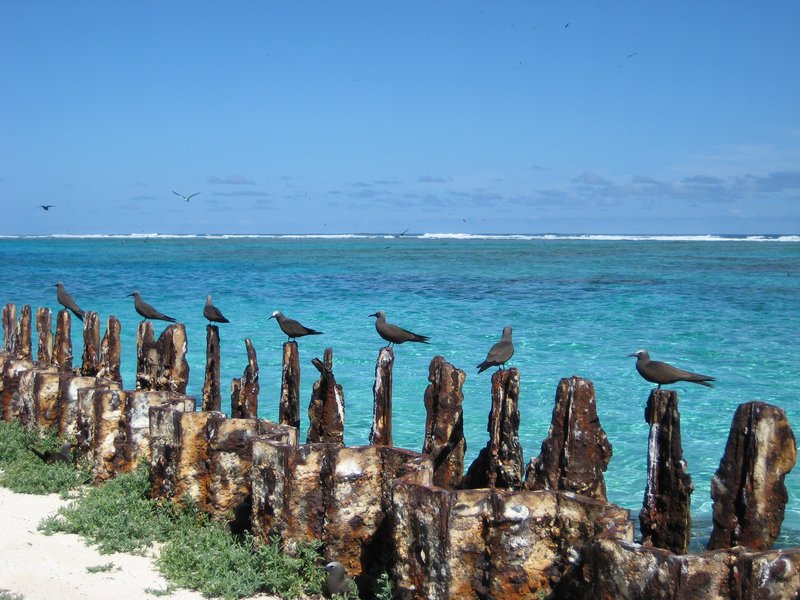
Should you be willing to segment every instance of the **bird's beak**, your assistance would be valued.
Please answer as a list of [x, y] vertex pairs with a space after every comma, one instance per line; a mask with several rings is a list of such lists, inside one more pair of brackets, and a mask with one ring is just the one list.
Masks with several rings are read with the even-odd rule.
[[135, 295], [132, 293], [128, 294], [127, 293], [126, 297], [131, 297]]
[[374, 314], [367, 315], [370, 317], [377, 317], [377, 313], [372, 313]]
[[275, 318], [275, 315], [272, 315], [268, 318], [271, 319]]
[[628, 357], [637, 357], [638, 359], [638, 355], [637, 353], [633, 353], [628, 355], [626, 356]]

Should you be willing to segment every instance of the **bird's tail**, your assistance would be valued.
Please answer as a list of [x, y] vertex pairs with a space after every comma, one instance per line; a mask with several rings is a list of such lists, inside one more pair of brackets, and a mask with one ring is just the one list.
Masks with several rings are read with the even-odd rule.
[[47, 457], [46, 454], [32, 447], [28, 447], [29, 450], [39, 458], [43, 461], [47, 461]]
[[487, 361], [485, 361], [475, 366], [478, 368], [478, 373], [481, 373], [486, 370], [491, 366]]
[[686, 379], [687, 381], [699, 384], [708, 387], [715, 387], [711, 382], [716, 380], [714, 377], [697, 374], [692, 374], [692, 376]]

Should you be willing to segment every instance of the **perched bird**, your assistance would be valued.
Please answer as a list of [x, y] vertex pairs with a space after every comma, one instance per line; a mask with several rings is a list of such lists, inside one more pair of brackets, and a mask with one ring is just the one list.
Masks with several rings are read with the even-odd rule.
[[57, 452], [49, 450], [40, 451], [32, 447], [27, 448], [42, 460], [45, 464], [53, 464], [61, 462], [69, 464], [72, 463], [71, 446], [69, 443], [64, 443], [59, 451]]
[[514, 348], [512, 340], [512, 326], [507, 326], [503, 328], [501, 340], [494, 344], [489, 351], [484, 361], [476, 366], [478, 369], [478, 374], [493, 366], [504, 368], [506, 362], [511, 359], [514, 353]]
[[41, 204], [43, 205], [38, 205], [45, 211], [49, 211], [50, 208], [54, 207], [54, 205], [49, 205]]
[[275, 318], [280, 328], [288, 337], [289, 341], [308, 335], [321, 335], [323, 332], [308, 328], [304, 326], [296, 320], [290, 319], [284, 316], [281, 312], [276, 310], [269, 318], [270, 319]]
[[207, 294], [206, 302], [204, 307], [203, 314], [206, 319], [211, 322], [222, 323], [229, 323], [228, 319], [224, 317], [220, 310], [212, 304], [212, 296]]
[[709, 382], [716, 381], [714, 377], [695, 373], [679, 369], [664, 362], [651, 360], [648, 351], [644, 349], [641, 349], [627, 356], [637, 357], [636, 368], [639, 374], [647, 381], [658, 384], [658, 390], [662, 385], [675, 383], [679, 381], [683, 381], [695, 383], [709, 387], [715, 387]]
[[69, 293], [66, 290], [62, 282], [58, 282], [54, 285], [57, 289], [57, 300], [65, 309], [69, 309], [77, 318], [83, 321], [85, 313], [76, 303]]
[[137, 290], [128, 295], [134, 297], [134, 304], [136, 312], [143, 317], [143, 320], [151, 319], [156, 320], [161, 320], [173, 322], [177, 321], [173, 318], [165, 315], [157, 310], [151, 305], [144, 301]]
[[408, 341], [423, 343], [428, 343], [429, 336], [418, 335], [393, 324], [386, 322], [385, 314], [382, 310], [367, 316], [376, 317], [375, 327], [380, 336], [385, 340], [389, 342], [389, 347], [395, 344], [401, 344]]
[[173, 193], [178, 196], [185, 200], [187, 203], [192, 198], [197, 195], [201, 193], [201, 192], [194, 193], [187, 196], [188, 195], [181, 194], [173, 190]]
[[357, 588], [354, 581], [346, 575], [346, 570], [343, 564], [337, 561], [332, 561], [323, 567], [327, 573], [325, 585], [326, 593], [328, 597], [338, 594], [348, 595], [357, 593]]

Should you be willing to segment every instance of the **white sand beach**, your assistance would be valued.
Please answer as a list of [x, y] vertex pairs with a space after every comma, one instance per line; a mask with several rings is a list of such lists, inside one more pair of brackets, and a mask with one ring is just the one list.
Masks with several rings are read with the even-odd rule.
[[[145, 590], [166, 590], [167, 583], [154, 566], [152, 558], [125, 554], [102, 555], [93, 548], [86, 545], [80, 536], [66, 534], [44, 535], [36, 529], [42, 519], [52, 514], [67, 502], [55, 494], [45, 496], [18, 494], [0, 486], [0, 591], [21, 595], [26, 600], [125, 600], [152, 599], [158, 597]], [[199, 593], [186, 590], [177, 590], [164, 598], [172, 600], [200, 600], [204, 597]], [[95, 567], [113, 562], [113, 570], [94, 573], [87, 571], [87, 567]], [[262, 600], [278, 600], [269, 596], [258, 596]]]

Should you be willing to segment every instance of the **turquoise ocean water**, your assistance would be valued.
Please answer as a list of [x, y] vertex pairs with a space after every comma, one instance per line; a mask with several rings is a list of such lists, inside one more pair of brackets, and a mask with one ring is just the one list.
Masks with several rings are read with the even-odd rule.
[[[372, 389], [376, 356], [382, 343], [368, 314], [384, 309], [389, 321], [431, 337], [431, 345], [407, 344], [397, 347], [394, 377], [394, 436], [396, 445], [419, 450], [423, 442], [425, 417], [423, 398], [430, 360], [438, 353], [467, 373], [464, 405], [468, 463], [485, 444], [490, 395], [490, 371], [477, 376], [475, 368], [506, 325], [513, 325], [516, 352], [510, 364], [521, 370], [521, 436], [526, 462], [538, 454], [549, 425], [558, 379], [576, 374], [594, 381], [600, 421], [614, 448], [606, 476], [609, 499], [635, 512], [641, 507], [646, 475], [647, 426], [642, 415], [651, 386], [639, 377], [628, 354], [646, 347], [654, 358], [718, 378], [714, 390], [686, 383], [672, 386], [679, 391], [684, 453], [696, 489], [691, 499], [697, 548], [710, 531], [710, 480], [720, 461], [735, 408], [744, 401], [761, 400], [783, 407], [800, 436], [800, 236], [733, 238], [712, 237], [512, 236], [421, 235], [417, 236], [151, 236], [0, 238], [0, 303], [58, 308], [53, 284], [60, 279], [83, 309], [99, 311], [102, 322], [112, 313], [122, 322], [124, 384], [129, 389], [134, 383], [137, 315], [127, 294], [137, 288], [145, 300], [186, 324], [189, 339], [190, 393], [199, 397], [203, 381], [205, 342], [204, 300], [208, 292], [232, 323], [221, 326], [223, 390], [247, 366], [243, 338], [252, 338], [259, 356], [262, 417], [277, 419], [283, 336], [270, 314], [276, 309], [326, 334], [300, 339], [304, 440], [311, 387], [318, 374], [309, 362], [327, 347], [334, 348], [334, 372], [346, 395], [346, 443], [356, 445], [367, 443], [372, 416]], [[790, 497], [780, 545], [800, 545], [800, 467], [785, 478]], [[81, 329], [72, 325], [77, 364], [80, 357]], [[229, 398], [223, 393], [223, 410], [229, 410]]]

